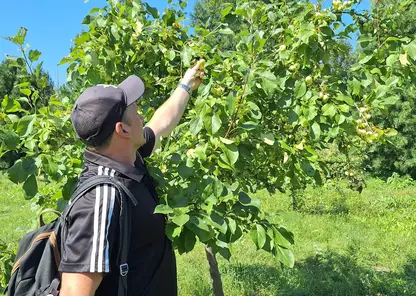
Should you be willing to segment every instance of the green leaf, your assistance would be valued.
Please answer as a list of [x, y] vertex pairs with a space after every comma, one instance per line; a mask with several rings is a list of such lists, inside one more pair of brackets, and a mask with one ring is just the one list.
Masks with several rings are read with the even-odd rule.
[[111, 26], [111, 33], [116, 40], [118, 41], [120, 38], [120, 37], [117, 26], [114, 24], [112, 25]]
[[322, 107], [322, 109], [323, 115], [333, 117], [336, 113], [336, 108], [334, 104], [330, 103], [327, 104]]
[[32, 198], [37, 194], [38, 190], [37, 182], [35, 176], [33, 174], [28, 177], [23, 185], [23, 188], [27, 198]]
[[209, 227], [205, 221], [199, 217], [191, 216], [190, 221], [191, 223], [186, 225], [186, 227], [188, 227], [197, 235], [201, 242], [206, 242], [210, 240], [211, 238], [215, 236], [215, 232], [211, 229]]
[[261, 137], [264, 142], [268, 145], [274, 145], [275, 141], [274, 135], [272, 133], [268, 133], [266, 134], [262, 134]]
[[18, 32], [17, 35], [12, 38], [12, 42], [16, 43], [14, 44], [22, 45], [24, 44], [27, 32], [27, 29], [24, 27], [20, 27]]
[[301, 162], [301, 167], [302, 169], [308, 176], [313, 177], [315, 174], [315, 169], [313, 165], [314, 164], [311, 164], [309, 160], [303, 159]]
[[392, 95], [394, 96], [390, 96], [382, 99], [383, 104], [389, 106], [395, 105], [400, 99], [400, 97], [396, 95]]
[[174, 50], [167, 50], [165, 54], [166, 57], [171, 61], [173, 61], [174, 60], [176, 55]]
[[242, 205], [247, 206], [252, 206], [259, 209], [260, 207], [260, 201], [256, 199], [254, 200], [253, 200], [243, 191], [242, 190], [239, 194], [239, 201]]
[[14, 114], [8, 114], [7, 116], [12, 123], [14, 123], [18, 122], [20, 118], [16, 115]]
[[228, 221], [228, 229], [230, 230], [231, 234], [235, 234], [235, 233], [237, 227], [237, 225], [234, 219], [228, 217], [227, 219]]
[[386, 86], [390, 87], [396, 84], [400, 81], [399, 78], [400, 77], [394, 76], [390, 77], [390, 78], [386, 80], [386, 83], [385, 81]]
[[221, 120], [217, 114], [214, 114], [212, 117], [212, 134], [214, 134], [221, 128], [221, 124], [222, 124]]
[[300, 80], [296, 81], [294, 91], [296, 99], [297, 98], [299, 98], [303, 97], [306, 93], [306, 91], [307, 87], [305, 82], [303, 81], [298, 81]]
[[107, 22], [106, 19], [102, 18], [104, 17], [99, 17], [97, 20], [97, 25], [102, 28], [103, 28], [105, 27]]
[[31, 91], [30, 89], [24, 88], [25, 89], [20, 89], [20, 92], [28, 97], [30, 96], [32, 92]]
[[233, 170], [233, 168], [229, 165], [224, 162], [220, 159], [218, 159], [218, 163], [219, 167], [226, 169]]
[[410, 62], [408, 60], [408, 56], [406, 52], [405, 54], [401, 54], [399, 55], [399, 59], [400, 63], [404, 66], [410, 65]]
[[315, 26], [311, 23], [302, 23], [300, 27], [299, 36], [300, 40], [306, 43], [310, 40], [308, 39], [315, 34]]
[[90, 40], [90, 34], [86, 32], [83, 32], [83, 33], [77, 36], [75, 40], [76, 45], [78, 45], [78, 46]]
[[193, 249], [196, 243], [196, 237], [194, 233], [193, 232], [186, 229], [185, 232], [185, 243], [184, 241], [185, 252], [191, 252]]
[[72, 194], [77, 184], [78, 180], [78, 178], [69, 178], [65, 184], [62, 189], [62, 198], [65, 200], [70, 200]]
[[28, 176], [28, 172], [23, 168], [23, 163], [21, 159], [20, 159], [16, 161], [12, 167], [8, 169], [8, 176], [11, 181], [16, 184], [17, 184], [24, 182], [27, 178]]
[[9, 113], [16, 112], [20, 111], [22, 109], [20, 104], [18, 101], [11, 98], [10, 99], [8, 95], [5, 95], [3, 100], [1, 103], [1, 105], [5, 112]]
[[182, 57], [182, 61], [185, 67], [190, 67], [190, 63], [192, 58], [192, 49], [188, 46], [184, 46], [181, 53]]
[[223, 217], [222, 217], [218, 214], [216, 212], [212, 212], [210, 216], [210, 221], [213, 227], [217, 228], [221, 233], [226, 234], [227, 230], [227, 225]]
[[219, 32], [220, 34], [229, 35], [233, 35], [235, 34], [230, 28], [226, 28], [224, 29], [220, 29]]
[[398, 54], [393, 54], [389, 56], [386, 60], [386, 65], [390, 67], [395, 64], [398, 60], [399, 56]]
[[166, 231], [165, 232], [169, 239], [174, 240], [175, 237], [179, 237], [182, 231], [182, 227], [178, 227], [174, 224], [172, 223], [168, 223], [166, 227]]
[[339, 115], [339, 113], [336, 117], [338, 125], [340, 125], [345, 122], [346, 118], [343, 114]]
[[52, 176], [52, 177], [56, 175], [59, 169], [58, 164], [55, 162], [54, 161], [50, 155], [42, 155], [42, 164], [43, 168], [47, 175]]
[[194, 171], [192, 168], [187, 166], [184, 162], [179, 165], [177, 170], [180, 176], [183, 176], [181, 177], [186, 178], [192, 175]]
[[359, 61], [360, 64], [365, 64], [369, 62], [373, 57], [372, 55], [367, 55], [369, 56], [366, 56]]
[[384, 135], [388, 137], [392, 137], [398, 135], [398, 131], [394, 129], [389, 129], [385, 130], [385, 131]]
[[168, 214], [173, 213], [173, 209], [169, 207], [170, 206], [163, 204], [161, 204], [157, 206], [154, 211], [155, 214]]
[[312, 125], [312, 129], [313, 133], [315, 139], [318, 140], [320, 138], [321, 132], [320, 124], [316, 122], [315, 121]]
[[26, 173], [31, 174], [36, 174], [37, 172], [37, 168], [36, 163], [34, 159], [30, 157], [28, 157], [23, 159], [22, 166]]
[[348, 112], [350, 111], [350, 107], [347, 105], [343, 104], [338, 106], [341, 111], [344, 112]]
[[220, 141], [224, 143], [225, 144], [229, 144], [227, 145], [232, 144], [236, 142], [234, 140], [226, 139], [227, 138], [220, 137]]
[[229, 249], [230, 248], [219, 248], [219, 249], [218, 253], [225, 259], [229, 261], [231, 257], [231, 253]]
[[231, 11], [233, 8], [233, 4], [230, 3], [228, 6], [221, 11], [221, 15], [224, 17], [228, 15]]
[[416, 40], [413, 40], [412, 42], [405, 46], [404, 45], [404, 49], [408, 51], [408, 55], [415, 61], [416, 61]]
[[282, 235], [278, 229], [279, 228], [273, 227], [274, 239], [275, 245], [279, 245], [286, 248], [289, 248], [291, 244], [289, 240]]
[[253, 241], [257, 247], [258, 249], [262, 249], [264, 247], [266, 240], [266, 232], [263, 226], [259, 224], [257, 224], [256, 227], [256, 229], [252, 229], [251, 233], [250, 234]]
[[228, 96], [227, 97], [227, 110], [230, 115], [233, 115], [235, 111], [236, 105], [236, 98], [234, 93], [230, 92]]
[[350, 106], [354, 106], [354, 101], [351, 96], [342, 94], [339, 94], [336, 98], [337, 100], [342, 101], [346, 103]]
[[334, 36], [334, 32], [333, 31], [330, 27], [326, 26], [322, 27], [321, 26], [320, 30], [323, 34], [329, 37], [330, 37]]
[[352, 82], [353, 86], [353, 94], [355, 95], [359, 95], [361, 90], [361, 84], [358, 80], [354, 78]]
[[159, 10], [158, 12], [157, 8], [151, 7], [149, 4], [145, 3], [144, 3], [146, 7], [146, 9], [152, 16], [152, 17], [156, 19], [159, 18]]
[[278, 246], [277, 245], [276, 252], [276, 256], [279, 261], [285, 265], [291, 268], [294, 266], [294, 256], [291, 250]]
[[34, 122], [35, 124], [36, 118], [36, 114], [31, 114], [33, 115], [27, 115], [21, 118], [20, 119], [17, 125], [16, 131], [21, 137], [25, 137], [30, 134], [32, 133]]
[[213, 188], [213, 192], [216, 197], [220, 197], [222, 193], [223, 189], [223, 186], [221, 182], [218, 178], [215, 178], [214, 181], [213, 186], [214, 184]]
[[231, 166], [235, 164], [237, 161], [239, 156], [239, 152], [237, 146], [233, 144], [229, 145], [223, 145], [222, 149], [223, 153], [220, 156], [221, 159], [227, 164]]
[[265, 244], [266, 240], [266, 232], [263, 226], [259, 224], [257, 224], [256, 229], [257, 227], [258, 242], [258, 246], [259, 248], [263, 248]]
[[276, 81], [277, 79], [276, 77], [272, 72], [265, 70], [266, 71], [262, 71], [258, 72], [258, 75], [263, 78], [270, 80]]
[[258, 123], [251, 121], [246, 121], [248, 122], [241, 123], [240, 126], [244, 129], [250, 131], [250, 130], [254, 130], [258, 127]]
[[190, 131], [193, 136], [194, 136], [200, 132], [203, 126], [203, 120], [200, 116], [193, 118], [190, 123]]
[[17, 147], [20, 141], [19, 135], [14, 132], [15, 131], [4, 129], [0, 129], [0, 149], [3, 145], [5, 146], [7, 150], [15, 150]]
[[177, 216], [175, 215], [172, 220], [176, 225], [181, 226], [185, 225], [188, 221], [189, 221], [190, 217], [188, 214], [185, 214]]
[[36, 61], [40, 58], [41, 54], [42, 53], [37, 50], [30, 50], [29, 53], [29, 58], [32, 63]]

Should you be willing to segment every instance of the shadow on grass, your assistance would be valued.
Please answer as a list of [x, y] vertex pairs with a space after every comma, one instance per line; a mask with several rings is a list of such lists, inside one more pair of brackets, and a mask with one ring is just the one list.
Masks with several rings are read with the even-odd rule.
[[353, 257], [344, 256], [333, 252], [327, 252], [308, 258], [302, 262], [297, 263], [293, 269], [281, 267], [281, 269], [269, 266], [259, 265], [230, 265], [223, 271], [224, 275], [232, 276], [235, 288], [242, 291], [242, 295], [252, 296], [257, 295], [313, 296], [324, 296], [329, 295], [344, 296], [393, 296], [416, 295], [416, 258], [409, 260], [409, 263], [402, 268], [403, 272], [397, 273], [390, 272], [388, 268], [379, 267], [365, 268], [358, 266]]

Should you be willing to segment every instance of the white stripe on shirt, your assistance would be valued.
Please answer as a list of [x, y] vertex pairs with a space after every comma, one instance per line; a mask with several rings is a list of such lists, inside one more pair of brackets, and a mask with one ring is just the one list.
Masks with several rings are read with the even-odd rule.
[[[100, 231], [100, 235], [98, 253], [98, 272], [103, 272], [103, 265], [104, 245], [104, 241], [106, 229], [107, 208], [108, 206], [108, 184], [104, 184], [103, 195], [103, 199], [101, 215]], [[109, 169], [105, 167], [104, 174], [105, 175], [109, 175]]]
[[[110, 262], [109, 253], [109, 247], [110, 247], [108, 239], [109, 230], [113, 213], [114, 208], [115, 196], [115, 190], [114, 186], [111, 186], [110, 200], [110, 204], [108, 213], [107, 222], [106, 238], [105, 257], [105, 272], [109, 272], [110, 270], [110, 265], [109, 260]], [[116, 170], [112, 169], [110, 176], [114, 177], [115, 171]]]
[[[94, 226], [93, 239], [93, 243], [91, 255], [90, 268], [90, 272], [95, 272], [96, 260], [97, 245], [98, 235], [98, 226], [99, 222], [100, 206], [101, 194], [100, 192], [101, 186], [97, 186], [95, 190], [96, 190], [96, 196], [94, 212]], [[102, 175], [103, 173], [103, 166], [99, 166], [98, 169], [98, 175]]]

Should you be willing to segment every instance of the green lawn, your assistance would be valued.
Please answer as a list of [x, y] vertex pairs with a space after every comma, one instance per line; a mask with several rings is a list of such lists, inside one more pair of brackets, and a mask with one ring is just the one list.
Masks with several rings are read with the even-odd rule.
[[[368, 186], [361, 195], [348, 189], [343, 182], [323, 188], [308, 188], [302, 199], [300, 212], [290, 211], [288, 196], [279, 193], [270, 198], [266, 193], [257, 193], [267, 211], [276, 213], [275, 220], [281, 222], [295, 234], [294, 252], [296, 259], [295, 267], [291, 269], [280, 266], [275, 258], [263, 251], [256, 251], [254, 245], [246, 238], [233, 246], [233, 256], [229, 263], [219, 257], [225, 295], [320, 295], [416, 295], [416, 185], [398, 182], [391, 184], [372, 179], [366, 182]], [[25, 232], [36, 224], [35, 213], [24, 199], [18, 186], [13, 185], [3, 177], [0, 181], [0, 224], [0, 239], [15, 245]], [[178, 265], [179, 295], [211, 295], [209, 274], [204, 251], [201, 246], [197, 246], [191, 253], [177, 257]]]

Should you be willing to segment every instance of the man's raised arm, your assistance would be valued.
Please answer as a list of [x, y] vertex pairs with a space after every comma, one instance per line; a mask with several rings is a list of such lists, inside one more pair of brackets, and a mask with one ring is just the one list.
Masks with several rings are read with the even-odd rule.
[[[178, 86], [168, 100], [163, 103], [162, 106], [157, 109], [147, 126], [151, 128], [155, 134], [156, 139], [154, 149], [155, 151], [160, 145], [160, 138], [168, 136], [178, 124], [183, 114], [189, 100], [190, 95], [186, 89]], [[192, 68], [187, 70], [181, 82], [185, 87], [189, 87], [190, 90], [194, 90], [198, 88], [202, 81], [203, 71], [201, 74], [203, 60], [201, 60]], [[196, 75], [200, 73], [201, 77]]]

